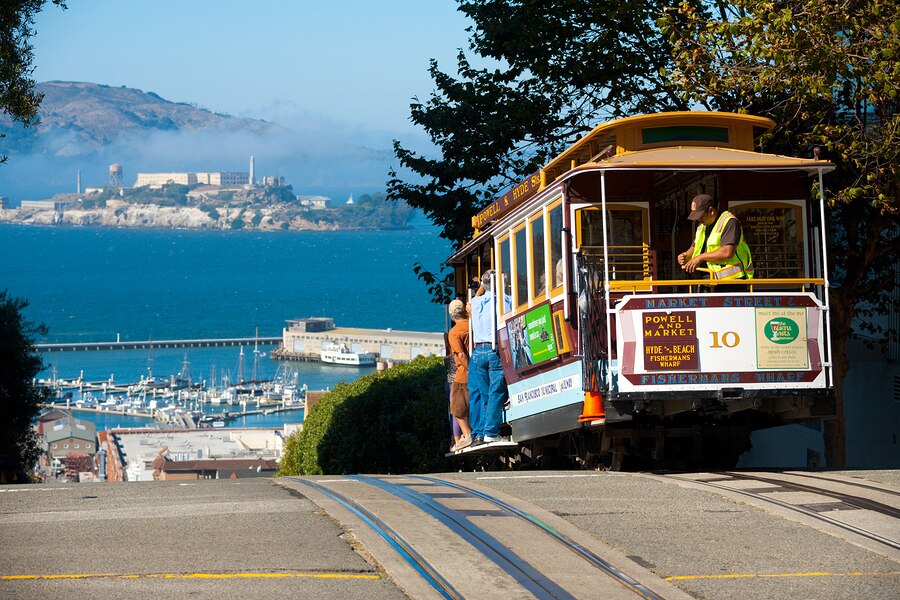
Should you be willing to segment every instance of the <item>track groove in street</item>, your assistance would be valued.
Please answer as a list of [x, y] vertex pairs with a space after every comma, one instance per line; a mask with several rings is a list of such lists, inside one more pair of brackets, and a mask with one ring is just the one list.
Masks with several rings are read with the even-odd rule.
[[788, 482], [783, 480], [760, 477], [745, 473], [722, 473], [713, 478], [699, 478], [677, 475], [668, 475], [667, 477], [737, 494], [802, 514], [812, 519], [826, 523], [846, 532], [851, 533], [875, 542], [893, 550], [900, 550], [900, 541], [876, 533], [829, 516], [801, 504], [791, 503], [766, 495], [773, 492], [759, 493], [754, 490], [726, 485], [727, 482], [756, 481], [770, 485], [775, 483], [785, 492], [796, 490], [840, 499], [849, 505], [855, 500], [858, 504], [852, 506], [896, 519], [897, 509], [866, 499], [838, 493], [831, 490]]
[[[654, 589], [667, 585], [660, 578], [639, 568], [654, 584], [644, 583], [589, 548], [535, 516], [495, 496], [461, 484], [427, 476], [385, 476], [349, 475], [342, 479], [315, 480], [310, 478], [288, 477], [284, 479], [318, 492], [349, 510], [391, 547], [434, 591], [444, 598], [472, 597], [478, 586], [467, 580], [475, 574], [488, 576], [487, 581], [498, 582], [505, 596], [571, 600], [593, 594], [611, 598], [638, 598], [653, 600], [682, 595], [674, 588], [661, 594]], [[430, 540], [443, 541], [442, 549], [431, 548]], [[634, 575], [636, 564], [629, 567]]]

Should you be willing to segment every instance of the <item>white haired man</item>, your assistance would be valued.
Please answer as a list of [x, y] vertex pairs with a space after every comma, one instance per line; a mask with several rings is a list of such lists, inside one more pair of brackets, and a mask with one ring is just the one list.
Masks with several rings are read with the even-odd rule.
[[[472, 445], [500, 441], [499, 429], [503, 419], [503, 408], [507, 395], [506, 385], [502, 364], [495, 344], [497, 318], [496, 314], [497, 306], [496, 296], [493, 292], [493, 280], [496, 275], [495, 270], [488, 270], [481, 276], [481, 285], [485, 293], [472, 297], [470, 318], [472, 332], [473, 348], [469, 366], [468, 383]], [[509, 297], [503, 294], [504, 312], [511, 310], [511, 303]]]

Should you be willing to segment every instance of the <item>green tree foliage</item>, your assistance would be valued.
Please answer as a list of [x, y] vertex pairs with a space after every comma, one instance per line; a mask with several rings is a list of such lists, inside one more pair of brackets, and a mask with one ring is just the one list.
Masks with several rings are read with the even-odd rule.
[[[881, 331], [872, 316], [886, 314], [898, 285], [896, 265], [900, 257], [900, 194], [900, 171], [900, 11], [896, 0], [867, 0], [852, 2], [829, 0], [779, 1], [767, 0], [735, 0], [712, 13], [685, 2], [670, 10], [660, 24], [674, 49], [675, 66], [670, 73], [685, 100], [718, 109], [753, 113], [771, 117], [780, 125], [767, 141], [769, 149], [790, 149], [808, 156], [814, 147], [822, 148], [822, 156], [836, 163], [839, 169], [824, 180], [830, 204], [831, 318], [836, 370], [840, 382], [850, 367], [843, 349], [858, 327], [882, 337], [898, 333]], [[843, 418], [829, 425], [829, 465], [838, 466], [844, 463]], [[840, 395], [837, 409], [842, 416], [843, 407]]]
[[[33, 48], [29, 41], [35, 32], [33, 28], [35, 15], [41, 11], [47, 0], [4, 0], [0, 5], [0, 110], [26, 127], [38, 124], [38, 109], [43, 96], [34, 90], [35, 82], [31, 76], [32, 72]], [[61, 0], [51, 0], [55, 4], [65, 9], [65, 3]], [[7, 161], [7, 156], [0, 157], [0, 163]]]
[[385, 202], [384, 194], [362, 194], [352, 205], [341, 204], [323, 209], [310, 210], [301, 215], [308, 220], [319, 223], [330, 225], [342, 229], [399, 229], [406, 228], [413, 212], [412, 208], [404, 202]]
[[[471, 236], [471, 217], [502, 191], [533, 172], [600, 121], [637, 112], [683, 109], [688, 106], [659, 71], [671, 63], [668, 43], [655, 24], [666, 3], [642, 0], [460, 0], [460, 10], [473, 20], [469, 49], [490, 67], [475, 68], [462, 50], [458, 55], [456, 78], [442, 71], [434, 60], [429, 70], [437, 88], [426, 102], [416, 99], [411, 106], [411, 120], [425, 130], [441, 153], [434, 159], [407, 149], [397, 140], [393, 148], [402, 168], [414, 175], [404, 180], [395, 169], [390, 172], [388, 199], [404, 199], [410, 206], [422, 209], [456, 248]], [[445, 301], [441, 289], [449, 273], [433, 273], [418, 263], [415, 270], [434, 292], [436, 301]]]
[[41, 453], [33, 423], [40, 411], [40, 404], [47, 398], [47, 389], [34, 385], [34, 379], [43, 367], [40, 356], [35, 349], [35, 336], [47, 334], [44, 325], [36, 325], [24, 319], [22, 311], [28, 304], [27, 300], [9, 297], [8, 290], [0, 291], [0, 413], [3, 417], [0, 421], [0, 483], [26, 482]]
[[154, 204], [162, 206], [187, 206], [187, 193], [191, 190], [191, 186], [173, 183], [169, 183], [156, 188], [145, 186], [129, 190], [125, 198], [127, 202], [137, 204]]
[[286, 442], [278, 475], [346, 474], [351, 473], [404, 473], [429, 472], [445, 468], [443, 457], [448, 436], [447, 425], [447, 396], [445, 391], [446, 373], [442, 356], [421, 357], [383, 372], [361, 378], [351, 384], [341, 383], [319, 401], [305, 418], [303, 430], [291, 435]]
[[[426, 131], [442, 154], [433, 160], [394, 143], [400, 166], [415, 175], [405, 182], [395, 170], [390, 173], [389, 197], [405, 199], [443, 229], [443, 236], [458, 245], [469, 236], [471, 216], [501, 191], [524, 177], [593, 124], [609, 118], [646, 112], [700, 107], [770, 116], [780, 125], [763, 140], [766, 150], [791, 155], [810, 156], [815, 146], [839, 168], [825, 179], [830, 205], [828, 228], [831, 236], [832, 331], [838, 388], [848, 368], [843, 346], [857, 327], [876, 333], [875, 321], [863, 318], [885, 313], [897, 286], [898, 234], [898, 103], [900, 99], [900, 14], [896, 0], [807, 0], [792, 2], [777, 0], [687, 0], [678, 3], [590, 0], [460, 0], [460, 10], [473, 19], [469, 49], [480, 57], [497, 62], [497, 68], [474, 68], [460, 51], [456, 78], [442, 72], [433, 61], [430, 70], [437, 89], [425, 103], [417, 99], [411, 106], [412, 120]], [[829, 465], [843, 464], [842, 419], [829, 428]], [[418, 263], [415, 269], [438, 299], [451, 274], [431, 272]]]

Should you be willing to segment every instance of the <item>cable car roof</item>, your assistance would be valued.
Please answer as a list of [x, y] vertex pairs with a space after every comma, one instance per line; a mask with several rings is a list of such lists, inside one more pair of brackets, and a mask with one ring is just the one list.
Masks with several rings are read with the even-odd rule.
[[833, 164], [823, 160], [799, 158], [727, 148], [688, 146], [686, 147], [670, 147], [638, 151], [615, 156], [595, 162], [577, 166], [563, 176], [564, 179], [582, 170], [612, 169], [703, 170], [795, 170], [811, 172], [817, 172], [822, 169], [829, 171], [835, 168]]
[[632, 116], [607, 122], [598, 126], [536, 172], [527, 177], [472, 218], [472, 224], [476, 231], [476, 238], [504, 216], [555, 184], [589, 171], [626, 170], [697, 171], [702, 170], [801, 171], [808, 173], [832, 171], [836, 166], [828, 161], [767, 154], [754, 151], [757, 138], [774, 127], [776, 123], [768, 118], [744, 114], [701, 111], [685, 111]]

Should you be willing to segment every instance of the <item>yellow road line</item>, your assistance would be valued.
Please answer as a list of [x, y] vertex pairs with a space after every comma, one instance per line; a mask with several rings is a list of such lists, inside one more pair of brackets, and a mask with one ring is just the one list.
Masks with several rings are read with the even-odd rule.
[[372, 574], [322, 573], [164, 573], [130, 574], [99, 573], [95, 574], [44, 574], [0, 575], [0, 581], [29, 580], [53, 580], [103, 578], [133, 579], [148, 578], [171, 579], [235, 579], [258, 578], [306, 578], [329, 579], [360, 579], [365, 580], [380, 579], [380, 575]]
[[680, 581], [710, 579], [730, 579], [753, 578], [777, 578], [800, 577], [844, 577], [848, 576], [852, 577], [863, 576], [899, 576], [900, 572], [805, 572], [803, 573], [774, 573], [770, 574], [764, 573], [729, 574], [697, 575], [670, 576], [663, 578], [667, 581]]

